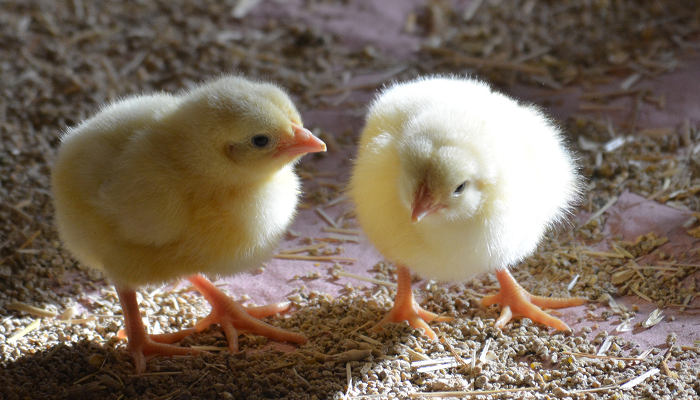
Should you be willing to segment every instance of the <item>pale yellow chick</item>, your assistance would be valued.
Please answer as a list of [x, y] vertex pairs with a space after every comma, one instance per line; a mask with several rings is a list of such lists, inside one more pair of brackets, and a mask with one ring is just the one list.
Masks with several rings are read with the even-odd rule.
[[502, 94], [493, 91], [484, 83], [467, 78], [453, 77], [429, 77], [395, 85], [383, 91], [370, 107], [351, 181], [350, 194], [356, 206], [357, 217], [365, 233], [383, 255], [398, 264], [398, 290], [393, 310], [380, 324], [407, 320], [412, 326], [423, 329], [433, 339], [435, 334], [424, 321], [436, 319], [435, 315], [422, 309], [415, 303], [411, 290], [409, 268], [424, 277], [444, 281], [467, 280], [475, 275], [495, 270], [501, 286], [499, 294], [483, 299], [486, 305], [501, 303], [504, 312], [496, 324], [501, 327], [514, 316], [525, 316], [559, 329], [569, 329], [563, 322], [545, 313], [538, 307], [565, 307], [584, 303], [584, 298], [556, 299], [531, 296], [515, 282], [507, 269], [533, 252], [548, 228], [563, 218], [579, 195], [581, 183], [574, 160], [563, 144], [560, 132], [549, 119], [534, 107], [522, 105]]
[[[232, 351], [237, 351], [238, 333], [252, 332], [280, 340], [305, 343], [305, 336], [275, 328], [253, 318], [272, 314], [286, 308], [281, 306], [246, 310], [228, 298], [199, 273], [213, 276], [234, 274], [257, 265], [268, 258], [293, 219], [300, 190], [300, 183], [292, 165], [305, 153], [325, 151], [325, 144], [303, 128], [299, 113], [287, 94], [272, 84], [256, 82], [235, 76], [225, 76], [176, 95], [163, 93], [125, 98], [104, 107], [99, 113], [66, 132], [51, 176], [58, 231], [65, 245], [82, 264], [103, 271], [114, 282], [122, 304], [129, 347], [137, 372], [145, 371], [146, 360], [152, 356], [186, 354], [190, 349], [167, 345], [214, 323], [221, 323]], [[170, 281], [186, 276], [212, 305], [212, 313], [194, 328], [173, 334], [148, 336], [141, 319], [134, 287]]]

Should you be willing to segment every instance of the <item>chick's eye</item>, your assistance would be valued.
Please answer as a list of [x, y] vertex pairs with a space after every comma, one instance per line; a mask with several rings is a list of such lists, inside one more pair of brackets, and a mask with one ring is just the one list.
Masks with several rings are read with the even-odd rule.
[[254, 146], [258, 148], [262, 148], [266, 147], [269, 143], [270, 142], [270, 138], [266, 135], [259, 134], [261, 135], [256, 135], [251, 138], [251, 142]]
[[469, 182], [470, 181], [466, 181], [462, 183], [453, 191], [453, 196], [458, 196], [463, 193], [463, 192], [466, 188]]

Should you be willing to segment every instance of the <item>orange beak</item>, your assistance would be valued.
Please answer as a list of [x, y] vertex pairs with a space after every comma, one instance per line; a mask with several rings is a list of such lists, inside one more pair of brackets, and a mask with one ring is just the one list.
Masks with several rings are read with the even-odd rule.
[[411, 217], [414, 224], [418, 222], [426, 216], [446, 207], [445, 206], [435, 202], [435, 200], [425, 185], [421, 184], [415, 194], [412, 206], [412, 213]]
[[310, 131], [295, 123], [292, 123], [292, 127], [294, 136], [290, 141], [285, 141], [280, 144], [276, 153], [274, 154], [277, 156], [282, 155], [293, 156], [291, 157], [302, 155], [309, 153], [322, 152], [326, 152], [326, 147], [325, 143], [311, 133]]

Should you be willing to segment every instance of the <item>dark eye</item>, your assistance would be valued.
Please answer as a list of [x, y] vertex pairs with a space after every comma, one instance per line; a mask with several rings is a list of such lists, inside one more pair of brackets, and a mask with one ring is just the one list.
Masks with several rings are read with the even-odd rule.
[[462, 183], [453, 191], [453, 196], [459, 196], [466, 188], [469, 182], [470, 181], [466, 181]]
[[270, 140], [270, 138], [266, 135], [265, 135], [259, 134], [261, 135], [256, 135], [252, 137], [251, 142], [255, 147], [259, 148], [263, 148], [267, 146]]

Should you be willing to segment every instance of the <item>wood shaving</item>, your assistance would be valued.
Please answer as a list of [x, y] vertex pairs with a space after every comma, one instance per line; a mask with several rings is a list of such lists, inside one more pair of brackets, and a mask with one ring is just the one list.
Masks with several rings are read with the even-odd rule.
[[18, 302], [11, 302], [7, 307], [8, 309], [25, 312], [32, 315], [39, 317], [48, 317], [50, 318], [55, 317], [59, 314], [56, 312], [51, 310], [47, 310], [29, 305], [24, 303]]
[[41, 321], [40, 319], [36, 319], [24, 328], [16, 332], [8, 338], [7, 338], [6, 342], [9, 344], [16, 342], [29, 333], [40, 327]]
[[662, 315], [663, 311], [659, 309], [655, 309], [655, 310], [651, 312], [649, 316], [640, 324], [644, 328], [649, 328], [657, 324], [666, 317]]

